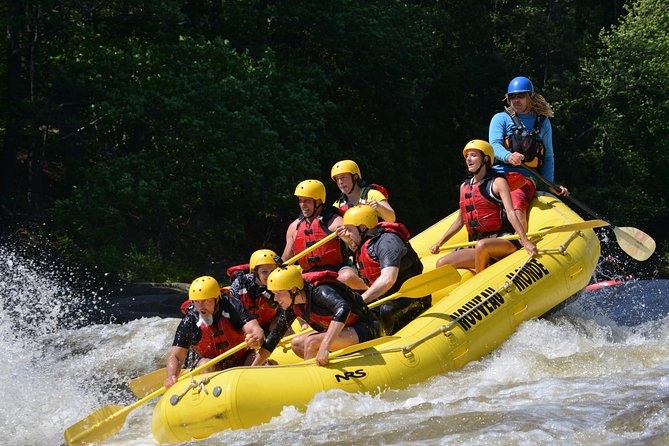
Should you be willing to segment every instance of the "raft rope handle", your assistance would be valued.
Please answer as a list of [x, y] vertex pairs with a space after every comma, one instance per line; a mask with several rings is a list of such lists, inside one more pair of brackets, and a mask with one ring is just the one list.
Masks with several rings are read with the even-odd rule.
[[191, 389], [196, 388], [198, 387], [198, 383], [194, 380], [192, 375], [188, 386], [179, 394], [175, 394], [170, 397], [170, 403], [173, 407], [174, 406], [179, 403], [179, 402]]
[[182, 398], [192, 389], [198, 389], [198, 393], [205, 392], [203, 393], [208, 394], [206, 386], [213, 377], [218, 375], [220, 372], [213, 375], [203, 378], [199, 381], [194, 380], [193, 376], [191, 376], [191, 380], [189, 384], [184, 391], [180, 394], [174, 394], [170, 399], [170, 404], [174, 406], [179, 403]]
[[[401, 347], [401, 351], [406, 358], [415, 347], [421, 344], [431, 338], [441, 333], [447, 336], [449, 331], [460, 321], [471, 313], [476, 310], [490, 299], [504, 290], [508, 291], [512, 288], [514, 279], [518, 276], [523, 269], [534, 257], [530, 255], [525, 261], [520, 268], [517, 269], [513, 276], [492, 293], [467, 311], [448, 323], [429, 333], [411, 344]], [[580, 231], [574, 231], [567, 239], [564, 243], [557, 248], [538, 250], [538, 255], [553, 254], [565, 255], [566, 248], [574, 239], [583, 233]]]

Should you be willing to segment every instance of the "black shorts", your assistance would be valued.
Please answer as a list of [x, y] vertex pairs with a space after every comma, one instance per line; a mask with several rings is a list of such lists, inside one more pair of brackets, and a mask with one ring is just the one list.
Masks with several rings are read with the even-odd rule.
[[379, 325], [378, 321], [374, 320], [360, 320], [351, 326], [355, 331], [358, 337], [358, 342], [360, 343], [375, 339], [379, 337]]

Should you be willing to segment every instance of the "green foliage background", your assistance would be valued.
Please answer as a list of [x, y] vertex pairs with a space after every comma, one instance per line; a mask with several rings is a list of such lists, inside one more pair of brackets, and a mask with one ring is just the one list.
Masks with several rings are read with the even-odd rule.
[[529, 76], [555, 109], [556, 180], [619, 226], [638, 226], [666, 245], [667, 209], [667, 151], [662, 149], [669, 125], [669, 14], [663, 1], [533, 1], [311, 1], [289, 2], [246, 0], [231, 2], [200, 0], [76, 2], [9, 0], [0, 19], [9, 32], [4, 43], [7, 57], [0, 67], [0, 79], [6, 86], [0, 120], [3, 144], [2, 213], [28, 216], [44, 221], [62, 253], [130, 280], [190, 280], [194, 274], [221, 274], [226, 265], [245, 262], [252, 250], [265, 247], [281, 251], [286, 227], [298, 211], [292, 193], [297, 182], [307, 178], [321, 179], [328, 186], [328, 201], [334, 201], [337, 190], [329, 178], [330, 165], [341, 159], [356, 159], [366, 179], [386, 185], [400, 220], [416, 233], [457, 207], [457, 187], [463, 174], [460, 149], [469, 139], [486, 137], [489, 120], [500, 109], [508, 81], [517, 75]]

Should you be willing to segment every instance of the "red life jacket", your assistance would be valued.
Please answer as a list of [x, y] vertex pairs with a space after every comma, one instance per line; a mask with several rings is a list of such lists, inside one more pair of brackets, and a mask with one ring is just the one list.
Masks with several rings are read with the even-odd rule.
[[226, 272], [230, 281], [230, 282], [235, 279], [233, 278], [239, 274], [244, 274], [249, 272], [250, 270], [250, 264], [246, 263], [246, 264], [235, 265], [228, 268], [227, 268]]
[[[299, 253], [323, 239], [333, 232], [329, 230], [327, 223], [336, 215], [331, 211], [327, 211], [319, 216], [310, 223], [302, 216], [299, 217], [293, 248], [294, 253]], [[308, 271], [315, 266], [337, 266], [344, 263], [340, 241], [336, 238], [327, 243], [298, 260], [298, 262], [304, 271]]]
[[524, 155], [524, 163], [531, 167], [536, 169], [542, 167], [545, 155], [545, 147], [539, 135], [541, 128], [546, 117], [541, 115], [537, 116], [535, 121], [534, 128], [529, 132], [524, 128], [522, 123], [516, 114], [512, 114], [507, 111], [513, 122], [515, 127], [512, 134], [504, 139], [504, 146], [512, 152], [518, 152]]
[[[366, 204], [367, 198], [369, 191], [373, 189], [377, 190], [383, 194], [387, 200], [389, 196], [387, 189], [379, 184], [372, 184], [366, 185], [361, 187], [361, 193], [358, 202], [355, 206], [361, 206]], [[337, 211], [343, 216], [347, 210], [351, 207], [347, 202], [347, 198], [345, 194], [342, 194], [339, 199], [340, 206]]]
[[397, 234], [407, 244], [411, 233], [407, 229], [402, 223], [391, 223], [382, 221], [378, 223], [379, 229], [374, 236], [367, 239], [356, 253], [356, 263], [363, 281], [369, 286], [381, 275], [381, 267], [378, 259], [374, 259], [369, 253], [369, 245], [375, 241], [379, 236], [385, 232], [389, 232]]
[[[310, 301], [307, 295], [307, 304], [293, 304], [293, 312], [299, 317], [303, 319], [311, 325], [319, 327], [324, 331], [327, 330], [332, 320], [333, 315], [321, 315], [310, 311]], [[331, 271], [320, 271], [303, 274], [304, 280], [315, 288], [322, 284], [331, 283], [342, 285], [337, 279], [338, 274]], [[352, 312], [349, 316], [345, 326], [349, 326], [355, 324], [359, 318]]]
[[[253, 296], [249, 293], [247, 283], [249, 275], [245, 275], [237, 279], [243, 281], [244, 286], [240, 291], [239, 298], [244, 306], [263, 328], [269, 327], [269, 325], [276, 315], [278, 309], [278, 305], [272, 303], [266, 295], [262, 293]], [[256, 281], [254, 275], [252, 280]]]
[[478, 185], [473, 185], [474, 177], [464, 182], [460, 190], [460, 211], [471, 240], [476, 240], [488, 235], [504, 232], [510, 230], [510, 226], [501, 199], [495, 195], [492, 189], [493, 183], [496, 177], [492, 175], [486, 175]]
[[[223, 313], [218, 320], [211, 326], [207, 326], [204, 324], [198, 324], [202, 334], [200, 341], [194, 347], [195, 351], [204, 358], [214, 358], [245, 341], [245, 335], [243, 331], [235, 329]], [[229, 366], [233, 365], [245, 355], [247, 349], [243, 349], [225, 360], [225, 365]]]

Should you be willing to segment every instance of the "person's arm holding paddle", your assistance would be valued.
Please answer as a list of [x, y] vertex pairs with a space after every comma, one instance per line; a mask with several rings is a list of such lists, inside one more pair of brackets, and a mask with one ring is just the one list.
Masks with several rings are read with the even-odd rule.
[[434, 244], [430, 247], [430, 252], [433, 254], [438, 254], [440, 251], [440, 247], [461, 229], [464, 224], [461, 212], [459, 210], [457, 217], [449, 228], [439, 240], [439, 241]]
[[285, 310], [280, 307], [277, 322], [270, 332], [262, 345], [256, 353], [252, 366], [257, 366], [262, 365], [265, 363], [281, 340], [296, 317], [295, 313], [291, 309]]
[[169, 356], [166, 362], [166, 376], [164, 385], [167, 389], [176, 383], [180, 374], [182, 366], [188, 353], [188, 349], [176, 346], [172, 346]]
[[398, 277], [400, 268], [395, 266], [387, 266], [382, 268], [379, 276], [366, 291], [362, 293], [363, 301], [368, 304], [385, 295], [393, 286], [396, 282]]

